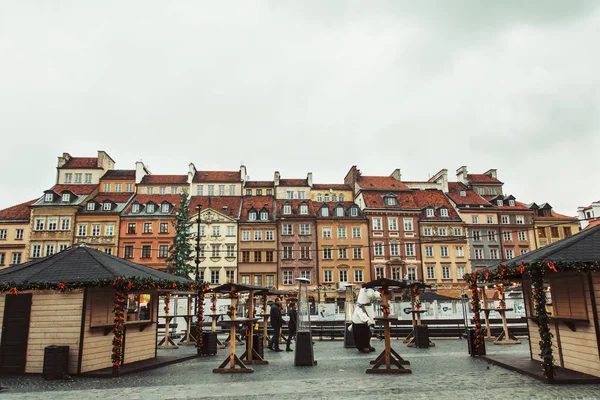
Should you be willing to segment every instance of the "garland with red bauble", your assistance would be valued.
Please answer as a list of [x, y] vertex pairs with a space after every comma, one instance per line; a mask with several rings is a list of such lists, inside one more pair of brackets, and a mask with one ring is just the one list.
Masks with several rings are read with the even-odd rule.
[[112, 352], [111, 357], [114, 374], [117, 375], [122, 363], [123, 349], [124, 324], [125, 316], [125, 306], [128, 296], [126, 292], [117, 290], [116, 294], [115, 305], [113, 310], [114, 316], [114, 320], [113, 322], [114, 326], [113, 330], [114, 336], [112, 342]]
[[209, 290], [209, 286], [207, 282], [203, 284], [198, 286], [197, 299], [197, 319], [196, 340], [197, 354], [202, 354], [204, 349], [203, 332], [204, 307], [205, 297], [205, 292]]

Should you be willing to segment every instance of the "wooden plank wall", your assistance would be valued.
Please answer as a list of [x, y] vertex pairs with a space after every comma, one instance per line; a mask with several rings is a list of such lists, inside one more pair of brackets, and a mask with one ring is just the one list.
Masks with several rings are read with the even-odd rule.
[[25, 373], [43, 373], [44, 347], [52, 345], [69, 346], [69, 373], [73, 374], [77, 373], [77, 367], [79, 351], [81, 319], [83, 302], [83, 290], [74, 290], [63, 293], [51, 291], [37, 291], [33, 292], [27, 355]]
[[[153, 323], [152, 325], [146, 326], [144, 330], [140, 332], [139, 327], [136, 326], [128, 327], [126, 331], [125, 349], [124, 356], [125, 356], [124, 363], [130, 363], [155, 357], [155, 354], [157, 342], [156, 343], [157, 324]], [[159, 297], [157, 292], [152, 293], [153, 300], [151, 303], [151, 307], [150, 314], [154, 320], [157, 313], [158, 301]]]
[[3, 294], [0, 294], [0, 342], [1, 344], [2, 334], [2, 329], [4, 311], [5, 299], [5, 293], [1, 293]]

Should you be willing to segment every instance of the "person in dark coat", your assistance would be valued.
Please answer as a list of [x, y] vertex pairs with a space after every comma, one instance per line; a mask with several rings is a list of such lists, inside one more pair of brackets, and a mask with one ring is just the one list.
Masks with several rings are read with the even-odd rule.
[[270, 340], [269, 339], [268, 347], [270, 350], [280, 352], [279, 344], [279, 340], [282, 326], [284, 322], [281, 313], [281, 308], [280, 299], [276, 298], [274, 303], [271, 307], [270, 312], [270, 317], [271, 325], [273, 328], [273, 334]]
[[296, 334], [297, 330], [297, 307], [296, 303], [292, 303], [289, 310], [288, 314], [289, 318], [288, 327], [289, 332], [286, 344], [286, 351], [292, 351], [294, 350], [290, 347], [292, 338]]

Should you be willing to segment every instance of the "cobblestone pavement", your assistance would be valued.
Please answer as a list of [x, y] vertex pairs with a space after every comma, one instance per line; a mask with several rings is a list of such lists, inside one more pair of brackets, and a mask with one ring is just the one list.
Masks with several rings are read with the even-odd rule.
[[[435, 348], [423, 349], [408, 348], [400, 341], [392, 341], [393, 348], [411, 362], [412, 375], [367, 375], [365, 371], [374, 355], [361, 354], [353, 349], [344, 349], [340, 341], [316, 341], [314, 354], [319, 365], [312, 367], [293, 367], [293, 352], [276, 353], [265, 350], [269, 365], [255, 366], [253, 374], [215, 374], [211, 372], [226, 356], [226, 350], [220, 350], [217, 356], [191, 360], [153, 370], [114, 379], [104, 379], [75, 377], [72, 382], [46, 381], [39, 376], [2, 377], [2, 384], [9, 389], [0, 393], [0, 399], [59, 399], [63, 400], [104, 399], [148, 400], [153, 399], [257, 399], [261, 398], [286, 399], [338, 399], [342, 398], [363, 399], [427, 399], [442, 396], [446, 399], [541, 399], [567, 398], [590, 399], [600, 398], [600, 385], [548, 385], [523, 375], [490, 365], [486, 361], [468, 357], [465, 340], [437, 340]], [[488, 346], [488, 352], [512, 353], [516, 356], [527, 354], [529, 345], [525, 341], [519, 346]], [[373, 343], [379, 352], [384, 346], [381, 341]]]

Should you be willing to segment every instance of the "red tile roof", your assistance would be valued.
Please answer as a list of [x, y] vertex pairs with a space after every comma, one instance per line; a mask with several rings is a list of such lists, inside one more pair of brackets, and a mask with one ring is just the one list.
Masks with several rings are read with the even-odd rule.
[[30, 216], [30, 210], [28, 206], [36, 202], [39, 199], [36, 199], [23, 203], [1, 210], [0, 211], [0, 221], [22, 221], [29, 220]]
[[70, 169], [101, 169], [98, 165], [98, 157], [73, 157], [67, 161], [61, 168]]
[[241, 171], [197, 171], [193, 178], [193, 183], [200, 182], [228, 182], [232, 183], [241, 182]]
[[156, 195], [142, 194], [138, 194], [134, 198], [124, 211], [125, 214], [131, 213], [132, 204], [136, 202], [142, 204], [146, 204], [152, 202], [158, 205], [163, 203], [165, 201], [171, 203], [174, 207], [171, 214], [174, 214], [179, 206], [180, 202], [180, 195]]
[[274, 196], [246, 196], [243, 198], [242, 207], [241, 220], [247, 220], [248, 216], [248, 211], [253, 208], [258, 211], [265, 209], [269, 212], [269, 220], [272, 221], [274, 220], [274, 215], [273, 211], [274, 207]]
[[115, 203], [127, 203], [132, 197], [134, 193], [129, 193], [125, 192], [121, 193], [109, 192], [100, 192], [90, 200], [101, 203], [107, 201], [111, 201]]
[[365, 190], [373, 189], [396, 190], [410, 190], [405, 184], [399, 181], [392, 177], [388, 176], [361, 176], [358, 181], [360, 187]]
[[[343, 218], [364, 219], [365, 217], [360, 209], [355, 203], [351, 202], [340, 202], [342, 203], [336, 202], [331, 203], [321, 202], [312, 202], [312, 206], [315, 214], [320, 219], [337, 219], [341, 218], [334, 214], [334, 209], [340, 204], [342, 204], [346, 212], [346, 214]], [[318, 212], [323, 205], [329, 206], [329, 216], [325, 217], [320, 215]], [[351, 216], [348, 211], [351, 206], [356, 206], [358, 210], [357, 216]]]
[[471, 183], [496, 184], [502, 184], [502, 182], [497, 179], [495, 179], [485, 174], [467, 174], [467, 178]]
[[352, 190], [352, 189], [349, 185], [343, 184], [313, 184], [313, 189], [320, 190], [326, 190], [330, 189], [339, 190]]
[[[447, 220], [460, 219], [460, 218], [448, 199], [441, 190], [436, 190], [429, 189], [425, 190], [413, 190], [413, 196], [418, 207], [423, 209], [423, 218], [427, 220]], [[427, 217], [424, 209], [428, 207], [434, 207], [436, 210], [434, 217]], [[446, 207], [448, 210], [448, 217], [441, 217], [437, 209], [441, 207]]]
[[142, 179], [140, 185], [149, 184], [187, 184], [187, 175], [145, 175]]
[[244, 185], [245, 187], [250, 188], [261, 188], [265, 187], [270, 188], [274, 187], [274, 182], [272, 181], [246, 181]]
[[99, 185], [81, 185], [71, 184], [73, 185], [65, 184], [58, 184], [49, 189], [58, 194], [62, 193], [64, 191], [69, 191], [77, 195], [85, 195], [89, 194], [95, 190]]
[[384, 197], [388, 194], [377, 191], [363, 191], [363, 198], [365, 202], [365, 207], [370, 208], [393, 209], [415, 209], [419, 208], [416, 203], [412, 193], [410, 192], [405, 192], [395, 193], [398, 200], [398, 205], [384, 205]]
[[135, 180], [135, 176], [136, 172], [135, 170], [108, 170], [102, 177], [101, 179], [128, 179]]
[[[455, 202], [458, 206], [471, 205], [479, 205], [490, 206], [489, 202], [481, 196], [461, 183], [459, 182], [449, 182], [448, 184], [449, 188], [448, 197]], [[461, 196], [460, 194], [461, 190], [465, 192], [465, 196]]]
[[279, 183], [281, 187], [282, 186], [308, 186], [308, 182], [307, 179], [280, 179]]
[[515, 206], [510, 206], [507, 199], [504, 199], [502, 195], [497, 200], [503, 199], [503, 205], [499, 207], [494, 199], [499, 196], [495, 195], [484, 195], [483, 197], [493, 206], [497, 209], [509, 211], [511, 210], [534, 211], [529, 209], [527, 205], [521, 202], [515, 201]]
[[596, 219], [588, 221], [588, 225], [583, 229], [586, 230], [592, 228], [596, 226], [600, 225], [600, 218], [596, 218]]
[[196, 208], [199, 204], [202, 210], [211, 209], [234, 218], [238, 218], [240, 211], [241, 200], [242, 198], [238, 196], [209, 197], [201, 196], [192, 196], [190, 203], [190, 211], [194, 216], [196, 213]]

